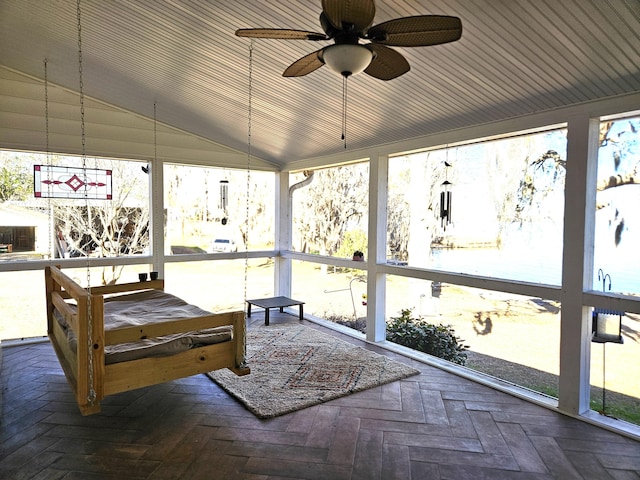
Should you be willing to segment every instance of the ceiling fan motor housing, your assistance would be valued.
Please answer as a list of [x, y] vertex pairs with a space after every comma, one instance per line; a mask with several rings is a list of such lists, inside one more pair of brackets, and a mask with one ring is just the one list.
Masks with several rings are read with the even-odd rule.
[[331, 69], [346, 77], [357, 74], [365, 70], [369, 65], [373, 58], [373, 52], [365, 46], [357, 43], [338, 43], [328, 47], [323, 50], [322, 59]]

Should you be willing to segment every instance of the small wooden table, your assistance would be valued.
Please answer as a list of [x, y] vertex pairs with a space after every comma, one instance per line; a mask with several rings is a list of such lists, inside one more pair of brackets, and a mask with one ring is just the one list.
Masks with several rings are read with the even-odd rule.
[[283, 312], [284, 307], [299, 305], [299, 320], [303, 321], [303, 306], [305, 302], [294, 300], [290, 298], [282, 296], [277, 297], [273, 297], [258, 299], [247, 300], [247, 317], [251, 317], [251, 306], [254, 305], [265, 309], [265, 325], [269, 325], [269, 308], [279, 308], [280, 312]]

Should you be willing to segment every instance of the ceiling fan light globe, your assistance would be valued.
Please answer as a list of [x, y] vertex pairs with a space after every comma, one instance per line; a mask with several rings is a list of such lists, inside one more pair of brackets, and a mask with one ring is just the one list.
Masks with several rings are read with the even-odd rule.
[[354, 75], [363, 71], [369, 66], [373, 58], [373, 52], [365, 46], [358, 44], [336, 44], [326, 48], [323, 52], [323, 60], [331, 69], [344, 76]]

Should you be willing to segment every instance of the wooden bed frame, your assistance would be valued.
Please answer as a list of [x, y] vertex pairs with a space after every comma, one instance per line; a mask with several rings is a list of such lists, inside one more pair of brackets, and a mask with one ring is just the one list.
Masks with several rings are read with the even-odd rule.
[[[239, 375], [250, 374], [250, 369], [244, 364], [245, 319], [243, 311], [237, 311], [162, 322], [150, 325], [121, 328], [104, 332], [104, 295], [152, 289], [164, 290], [164, 279], [90, 288], [91, 294], [56, 267], [45, 267], [47, 320], [49, 337], [83, 416], [100, 412], [100, 401], [106, 396], [222, 368], [229, 368]], [[233, 325], [233, 339], [225, 342], [203, 346], [165, 357], [152, 357], [105, 365], [105, 346], [165, 335], [211, 328], [226, 325]], [[76, 352], [69, 345], [64, 331], [54, 316], [55, 311], [64, 318], [77, 337]], [[71, 307], [65, 299], [75, 299], [77, 310]], [[91, 342], [89, 342], [89, 318], [91, 322]], [[89, 344], [93, 355], [89, 355]]]

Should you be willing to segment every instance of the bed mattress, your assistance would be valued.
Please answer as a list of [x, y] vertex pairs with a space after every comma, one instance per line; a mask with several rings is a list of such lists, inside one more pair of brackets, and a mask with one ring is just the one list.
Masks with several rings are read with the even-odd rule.
[[[137, 326], [208, 315], [212, 314], [177, 297], [159, 290], [149, 290], [128, 294], [106, 297], [104, 301], [104, 321], [105, 331], [126, 327]], [[201, 346], [228, 341], [233, 338], [233, 329], [230, 325], [202, 330], [178, 333], [159, 337], [141, 339], [140, 341], [105, 346], [105, 363], [109, 364], [149, 357], [170, 355]], [[75, 351], [77, 342], [73, 330], [69, 328], [61, 317], [56, 317], [64, 330], [71, 348]]]

